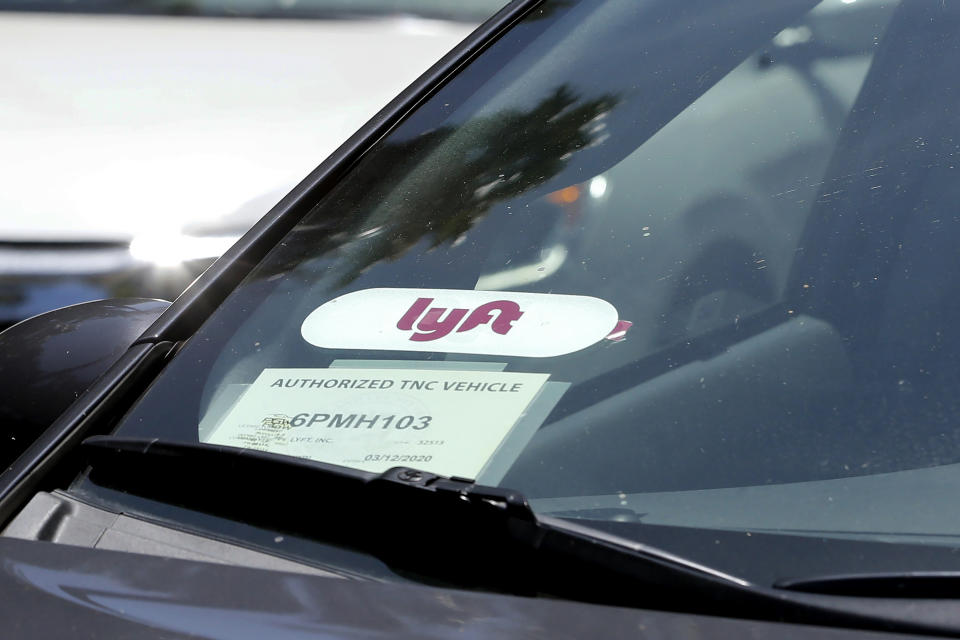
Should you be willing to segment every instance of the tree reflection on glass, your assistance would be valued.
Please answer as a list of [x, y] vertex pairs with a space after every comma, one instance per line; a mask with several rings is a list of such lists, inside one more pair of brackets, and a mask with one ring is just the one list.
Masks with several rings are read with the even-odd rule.
[[[509, 109], [473, 118], [460, 125], [445, 125], [405, 141], [390, 141], [377, 148], [298, 229], [297, 245], [311, 247], [310, 253], [278, 266], [288, 270], [302, 259], [307, 259], [335, 249], [333, 269], [337, 283], [346, 284], [377, 262], [396, 259], [423, 240], [432, 248], [461, 241], [495, 204], [517, 197], [556, 176], [579, 150], [602, 142], [602, 127], [595, 126], [618, 102], [614, 95], [604, 95], [585, 101], [566, 85], [558, 87], [529, 110]], [[347, 215], [335, 222], [323, 214], [331, 208]]]

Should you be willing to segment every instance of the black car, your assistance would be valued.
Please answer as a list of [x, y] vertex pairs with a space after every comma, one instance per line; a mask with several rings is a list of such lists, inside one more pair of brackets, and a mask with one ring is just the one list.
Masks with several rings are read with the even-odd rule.
[[407, 90], [310, 175], [173, 303], [121, 299], [71, 307], [30, 319], [0, 334], [7, 469], [0, 478], [3, 612], [10, 628], [29, 638], [69, 628], [81, 634], [229, 637], [479, 636], [812, 637], [906, 633], [960, 636], [960, 521], [952, 509], [960, 480], [960, 263], [960, 4], [927, 0], [515, 0]]

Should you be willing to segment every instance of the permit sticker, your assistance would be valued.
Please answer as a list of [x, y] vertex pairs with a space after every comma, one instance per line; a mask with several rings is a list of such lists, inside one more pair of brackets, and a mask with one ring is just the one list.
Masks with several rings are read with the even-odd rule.
[[328, 369], [265, 369], [205, 439], [208, 443], [260, 450], [311, 459], [378, 473], [396, 466], [408, 466], [443, 475], [477, 478], [550, 378], [548, 374], [492, 371], [423, 370], [419, 369], [332, 368]]
[[352, 292], [326, 302], [308, 315], [301, 326], [302, 337], [309, 343], [322, 348], [437, 352], [532, 357], [553, 357], [578, 351], [601, 341], [618, 327], [618, 312], [609, 302], [586, 296], [473, 290], [376, 288]]

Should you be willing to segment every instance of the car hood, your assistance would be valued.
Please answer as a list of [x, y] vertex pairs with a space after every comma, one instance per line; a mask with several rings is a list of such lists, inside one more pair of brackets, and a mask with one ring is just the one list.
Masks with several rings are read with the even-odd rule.
[[379, 109], [472, 30], [472, 25], [407, 17], [346, 20], [270, 20], [170, 17], [0, 13], [0, 222], [0, 241], [127, 240], [140, 234], [169, 233], [183, 228], [227, 226], [242, 232]]
[[891, 637], [885, 634], [642, 610], [634, 610], [556, 600], [513, 597], [412, 585], [390, 584], [254, 569], [99, 550], [0, 537], [0, 589], [4, 595], [0, 603], [5, 638], [43, 638], [69, 635], [77, 638], [126, 637], [149, 638], [298, 638], [391, 638], [644, 638], [655, 640], [678, 638], [774, 638], [790, 640], [872, 638]]

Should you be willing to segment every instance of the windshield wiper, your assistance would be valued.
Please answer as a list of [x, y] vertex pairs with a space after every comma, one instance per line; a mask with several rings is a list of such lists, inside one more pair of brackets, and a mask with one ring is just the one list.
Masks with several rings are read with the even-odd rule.
[[[215, 445], [97, 436], [83, 442], [91, 466], [90, 479], [97, 484], [199, 511], [368, 552], [405, 571], [468, 585], [533, 593], [553, 591], [552, 581], [544, 585], [545, 575], [559, 581], [555, 555], [582, 555], [581, 560], [593, 567], [608, 565], [609, 579], [643, 581], [684, 590], [727, 590], [749, 593], [751, 586], [745, 581], [660, 551], [554, 518], [536, 516], [521, 493], [507, 489], [477, 485], [468, 480], [441, 476], [400, 466], [379, 474], [266, 452]], [[603, 586], [591, 585], [586, 590], [602, 598]]]
[[399, 572], [433, 582], [532, 596], [547, 595], [597, 603], [728, 616], [863, 628], [937, 631], [958, 635], [958, 629], [931, 627], [927, 620], [910, 620], [885, 609], [861, 608], [823, 596], [759, 586], [645, 544], [557, 518], [535, 515], [521, 493], [399, 466], [378, 474], [266, 452], [207, 444], [99, 436], [86, 439], [83, 446], [91, 466], [89, 478], [97, 484], [152, 499], [273, 530], [358, 550], [378, 557]]
[[888, 572], [853, 574], [842, 574], [786, 579], [775, 582], [774, 587], [785, 590], [806, 593], [867, 598], [945, 599], [955, 600], [960, 598], [960, 571], [921, 571], [919, 572]]

